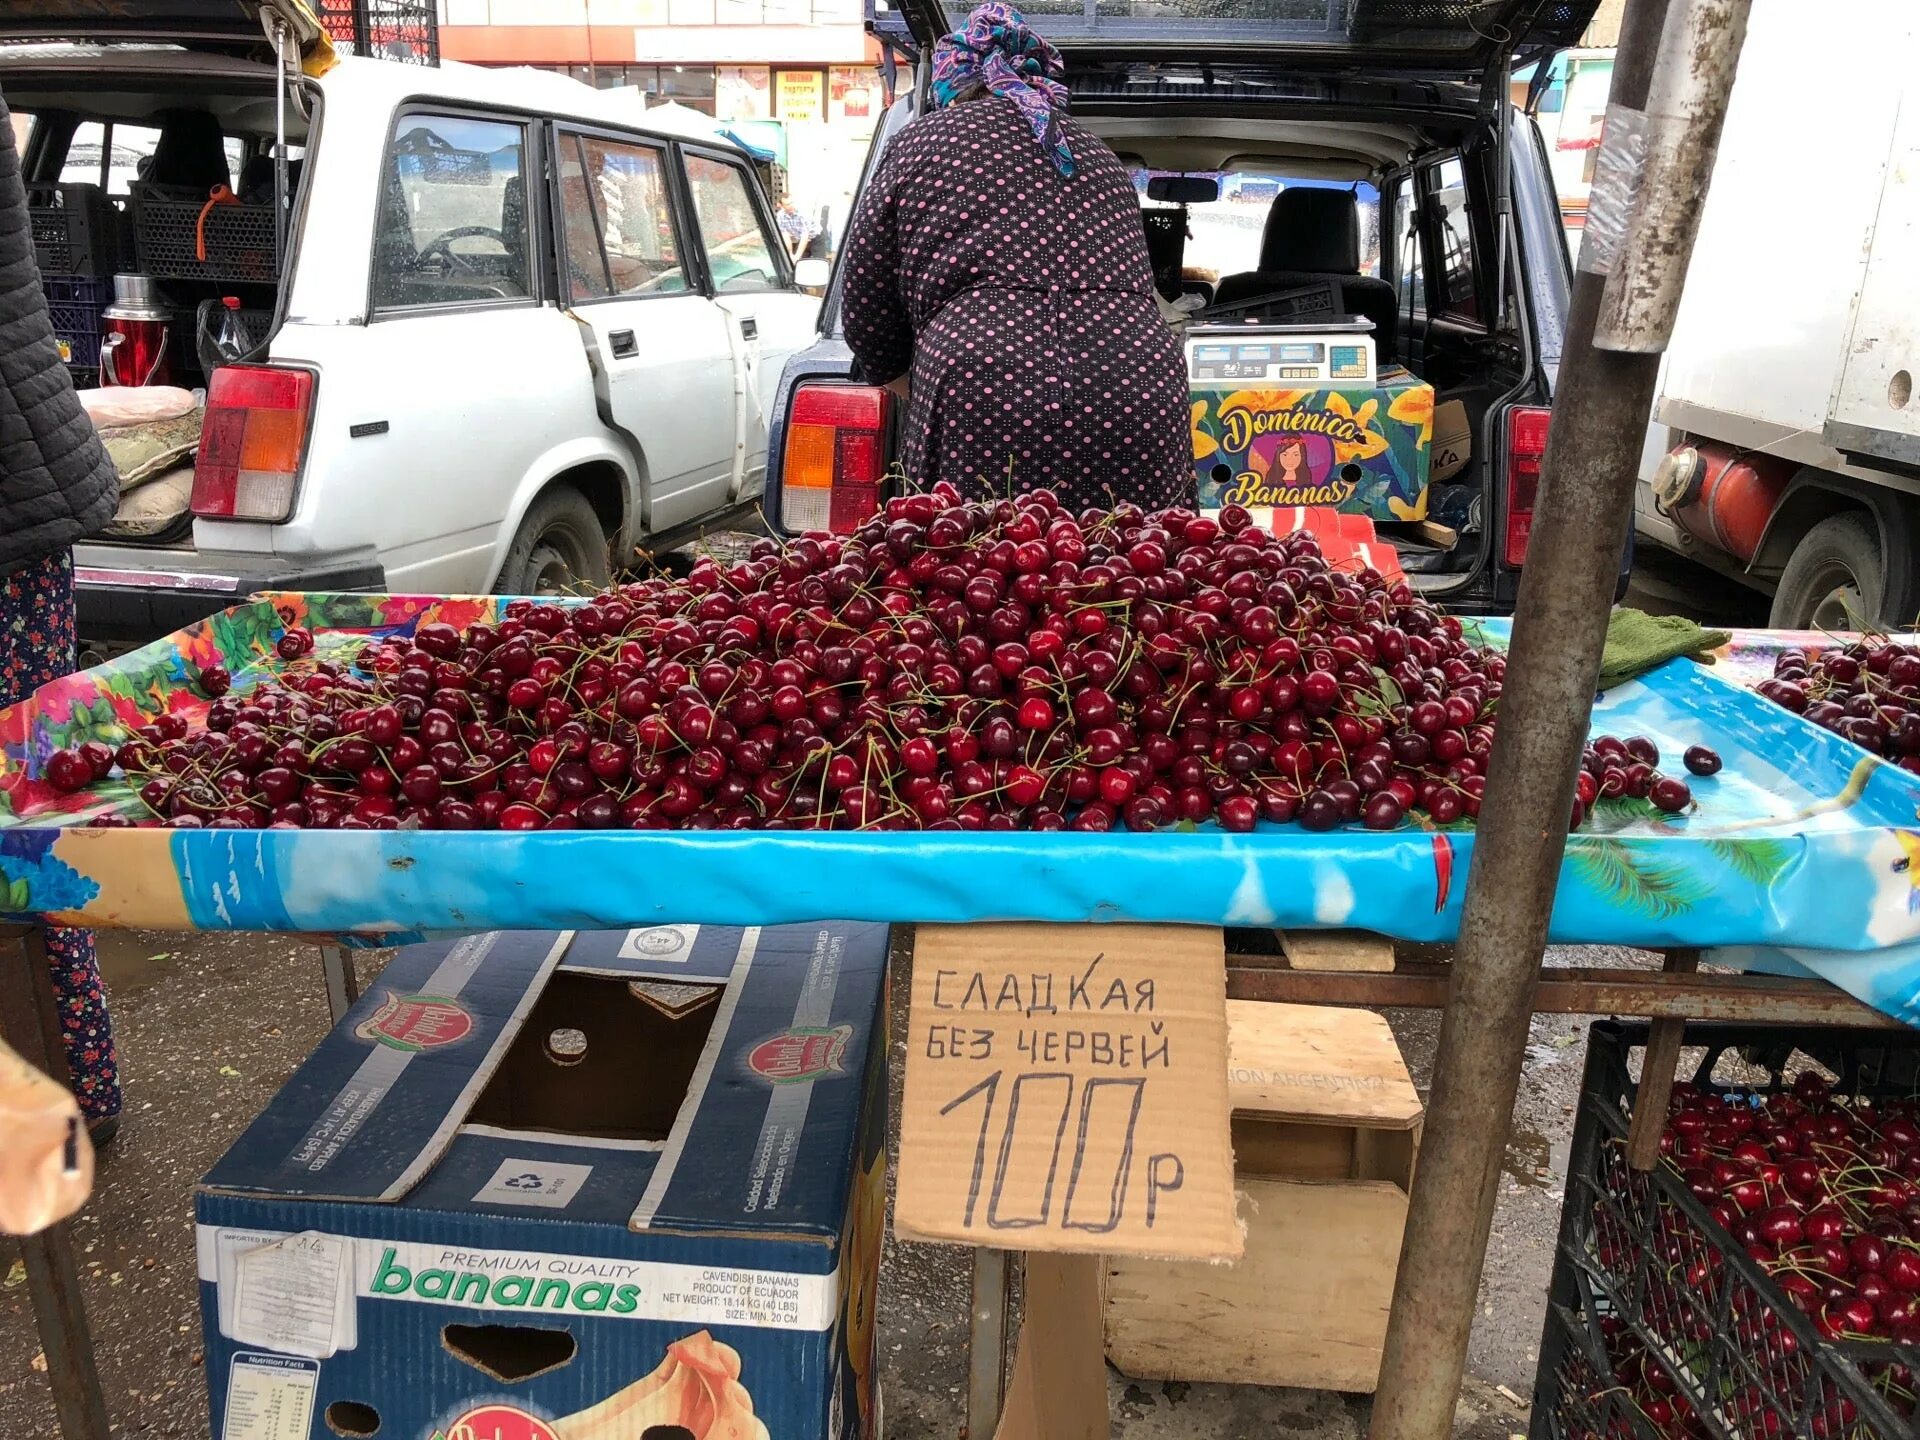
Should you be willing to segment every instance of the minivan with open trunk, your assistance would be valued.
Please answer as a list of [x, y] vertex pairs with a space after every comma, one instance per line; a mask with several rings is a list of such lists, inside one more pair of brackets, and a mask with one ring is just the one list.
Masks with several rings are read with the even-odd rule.
[[[1437, 431], [1425, 505], [1390, 510], [1378, 528], [1421, 593], [1467, 614], [1511, 611], [1526, 555], [1570, 291], [1570, 264], [1544, 142], [1516, 96], [1514, 73], [1577, 41], [1598, 3], [1594, 0], [1044, 0], [1023, 12], [1064, 53], [1074, 118], [1109, 144], [1135, 175], [1157, 288], [1183, 314], [1193, 376], [1202, 344], [1269, 333], [1317, 294], [1324, 319], [1370, 338], [1380, 371], [1431, 387]], [[892, 430], [905, 408], [859, 373], [841, 334], [839, 275], [827, 289], [818, 338], [789, 362], [772, 412], [766, 510], [777, 529], [850, 528], [892, 484]], [[964, 23], [965, 1], [903, 0], [875, 16], [875, 28], [911, 65], [876, 136], [868, 175], [889, 141], [926, 109], [931, 56], [938, 36]], [[1204, 454], [1195, 466], [1199, 485], [1209, 478]]]

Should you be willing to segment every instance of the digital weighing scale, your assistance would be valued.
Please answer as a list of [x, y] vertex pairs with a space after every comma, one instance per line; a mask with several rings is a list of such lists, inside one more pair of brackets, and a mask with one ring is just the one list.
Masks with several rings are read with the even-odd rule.
[[1432, 389], [1399, 367], [1377, 368], [1373, 330], [1368, 320], [1317, 316], [1283, 320], [1194, 326], [1185, 336], [1198, 504], [1206, 510], [1233, 503], [1254, 510], [1291, 507], [1329, 507], [1379, 520], [1417, 520], [1425, 515], [1434, 398]]
[[1376, 377], [1374, 342], [1371, 324], [1363, 319], [1346, 322], [1274, 323], [1240, 325], [1203, 325], [1188, 329], [1186, 349], [1190, 381], [1196, 385], [1226, 383], [1245, 386], [1264, 381], [1290, 386], [1372, 385]]

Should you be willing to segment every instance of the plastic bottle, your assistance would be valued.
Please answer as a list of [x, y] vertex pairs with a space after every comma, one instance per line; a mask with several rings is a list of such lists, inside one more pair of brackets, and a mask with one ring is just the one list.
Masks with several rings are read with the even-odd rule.
[[215, 338], [215, 347], [220, 363], [231, 363], [239, 360], [251, 350], [253, 342], [241, 315], [241, 300], [234, 295], [222, 298], [224, 309]]

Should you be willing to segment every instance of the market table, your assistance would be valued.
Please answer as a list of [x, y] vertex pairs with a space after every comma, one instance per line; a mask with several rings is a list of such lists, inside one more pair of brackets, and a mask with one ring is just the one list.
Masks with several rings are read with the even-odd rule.
[[[16, 1049], [57, 1074], [64, 1068], [37, 924], [276, 931], [387, 942], [432, 933], [510, 928], [617, 928], [664, 922], [761, 925], [831, 918], [932, 922], [1182, 923], [1267, 932], [1360, 926], [1403, 942], [1444, 945], [1457, 929], [1474, 839], [1471, 825], [1309, 833], [1289, 824], [1237, 835], [1202, 827], [1142, 834], [946, 832], [482, 832], [91, 829], [84, 820], [140, 807], [120, 782], [62, 796], [38, 778], [54, 748], [93, 736], [112, 738], [159, 711], [203, 709], [190, 684], [204, 665], [227, 664], [240, 691], [275, 671], [274, 642], [288, 625], [310, 626], [331, 656], [436, 619], [463, 626], [498, 614], [498, 598], [270, 595], [101, 667], [60, 680], [0, 715], [0, 926], [0, 1011]], [[1920, 780], [1745, 692], [1712, 670], [1680, 661], [1609, 693], [1595, 709], [1594, 731], [1650, 735], [1665, 753], [1711, 743], [1726, 761], [1690, 816], [1664, 816], [1643, 802], [1606, 802], [1568, 844], [1550, 934], [1557, 943], [1628, 945], [1683, 956], [1669, 971], [1547, 972], [1535, 1003], [1545, 1009], [1669, 1017], [1737, 1015], [1810, 1023], [1914, 1023], [1920, 948], [1920, 874], [1909, 866], [1920, 840]], [[64, 1433], [105, 1435], [69, 1241], [60, 1227], [27, 1243], [28, 1268]], [[1276, 955], [1231, 956], [1229, 995], [1376, 1004], [1437, 1003], [1446, 971], [1416, 956], [1387, 972], [1298, 969]], [[1685, 968], [1696, 951], [1791, 972], [1788, 976], [1690, 974]], [[1774, 640], [1738, 641], [1724, 661], [1735, 672]], [[975, 1335], [990, 1335], [1003, 1307], [975, 1304]], [[349, 969], [331, 965], [330, 998], [344, 1000]]]

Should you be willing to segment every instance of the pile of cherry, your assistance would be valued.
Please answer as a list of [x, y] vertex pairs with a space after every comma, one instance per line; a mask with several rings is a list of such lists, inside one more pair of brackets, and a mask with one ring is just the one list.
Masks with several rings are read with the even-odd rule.
[[[1659, 771], [1661, 756], [1656, 744], [1649, 737], [1600, 735], [1591, 740], [1583, 750], [1572, 821], [1576, 829], [1598, 799], [1645, 799], [1663, 813], [1679, 813], [1691, 807], [1694, 798], [1687, 782]], [[1689, 773], [1703, 778], [1716, 775], [1723, 766], [1719, 754], [1703, 744], [1688, 746], [1681, 759]]]
[[[1415, 812], [1440, 825], [1477, 815], [1506, 662], [1397, 582], [1330, 569], [1310, 535], [1272, 536], [1234, 507], [1212, 520], [1183, 510], [1064, 510], [1048, 492], [969, 504], [946, 486], [895, 500], [855, 534], [757, 541], [738, 564], [703, 557], [685, 578], [657, 577], [602, 593], [575, 607], [515, 600], [497, 624], [422, 624], [414, 635], [372, 644], [348, 664], [314, 655], [311, 635], [294, 628], [278, 642], [284, 671], [242, 694], [213, 668], [198, 677], [212, 701], [202, 730], [169, 716], [142, 727], [114, 753], [101, 744], [55, 754], [43, 773], [56, 788], [80, 789], [120, 766], [156, 824], [217, 827], [662, 828], [1150, 829], [1189, 821], [1247, 832], [1262, 818], [1322, 831], [1349, 821], [1389, 830]], [[1637, 760], [1593, 767], [1593, 794], [1638, 793]]]
[[1865, 637], [1847, 645], [1811, 654], [1801, 649], [1784, 649], [1776, 659], [1773, 675], [1755, 687], [1755, 692], [1911, 772], [1920, 773], [1920, 646]]
[[[1805, 1073], [1787, 1090], [1727, 1098], [1686, 1084], [1676, 1086], [1661, 1146], [1664, 1157], [1715, 1221], [1828, 1339], [1885, 1340], [1920, 1348], [1920, 1100], [1896, 1097], [1866, 1104], [1839, 1096], [1817, 1074]], [[1647, 1285], [1646, 1319], [1663, 1337], [1670, 1361], [1731, 1339], [1766, 1385], [1738, 1385], [1723, 1398], [1722, 1413], [1747, 1434], [1777, 1434], [1806, 1398], [1806, 1355], [1771, 1303], [1724, 1267], [1721, 1250], [1670, 1201], [1651, 1207], [1632, 1207], [1654, 1224], [1661, 1280]], [[1617, 1378], [1632, 1388], [1642, 1412], [1662, 1434], [1675, 1436], [1708, 1434], [1660, 1361], [1646, 1353], [1630, 1330], [1616, 1323], [1606, 1329]], [[1915, 1414], [1914, 1378], [1904, 1362], [1893, 1358], [1866, 1363], [1867, 1373], [1898, 1414]], [[1637, 1248], [1600, 1201], [1595, 1207], [1601, 1263], [1618, 1275], [1632, 1270]], [[1825, 1381], [1814, 1433], [1845, 1435], [1855, 1418], [1855, 1405]], [[1731, 1337], [1714, 1330], [1724, 1287], [1731, 1285]]]

